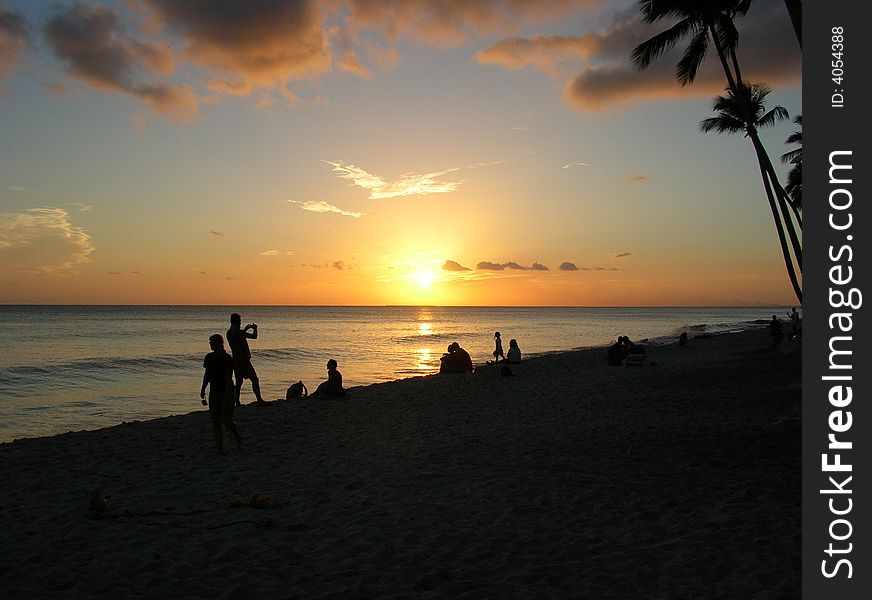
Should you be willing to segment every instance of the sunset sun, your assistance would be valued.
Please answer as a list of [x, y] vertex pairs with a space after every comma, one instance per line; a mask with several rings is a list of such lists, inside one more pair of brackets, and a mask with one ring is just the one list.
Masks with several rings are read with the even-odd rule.
[[415, 274], [415, 280], [420, 288], [430, 288], [433, 284], [435, 280], [435, 276], [432, 272], [428, 271], [421, 271]]

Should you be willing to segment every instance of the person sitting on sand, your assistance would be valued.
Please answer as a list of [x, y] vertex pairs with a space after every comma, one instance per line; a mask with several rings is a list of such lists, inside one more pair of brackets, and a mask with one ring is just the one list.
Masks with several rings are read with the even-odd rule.
[[[233, 380], [234, 363], [231, 357], [224, 348], [224, 340], [220, 334], [215, 334], [209, 337], [209, 344], [212, 351], [205, 356], [203, 365], [205, 369], [200, 395], [203, 404], [208, 405], [213, 427], [213, 431], [219, 454], [224, 454], [222, 423], [234, 436], [237, 448], [242, 447], [242, 440], [236, 425], [232, 420], [236, 396]], [[208, 383], [209, 389], [208, 404], [206, 400], [206, 389]]]
[[688, 336], [686, 331], [681, 333], [679, 337], [678, 344], [679, 346], [683, 347], [687, 346], [688, 342]]
[[345, 395], [345, 391], [342, 382], [342, 374], [337, 370], [338, 362], [330, 358], [327, 362], [328, 380], [319, 384], [313, 395], [321, 395], [333, 397], [341, 397]]
[[241, 316], [237, 313], [233, 313], [230, 318], [231, 327], [227, 332], [227, 340], [232, 353], [236, 383], [236, 405], [240, 406], [240, 394], [244, 379], [250, 379], [257, 404], [266, 404], [261, 395], [258, 376], [251, 362], [251, 354], [247, 339], [258, 339], [258, 332], [257, 325], [253, 323], [247, 325], [241, 329]]
[[440, 373], [473, 373], [473, 364], [470, 356], [457, 342], [453, 342], [447, 347], [448, 352], [441, 357]]
[[514, 339], [510, 339], [509, 345], [509, 349], [507, 355], [507, 362], [511, 364], [517, 364], [521, 362], [521, 352], [518, 345], [517, 340], [513, 338]]
[[492, 353], [495, 359], [495, 362], [499, 362], [501, 358], [505, 361], [505, 357], [502, 346], [501, 336], [500, 332], [496, 331], [494, 335], [495, 343], [495, 349]]
[[782, 342], [784, 337], [781, 324], [776, 315], [772, 315], [772, 318], [769, 325], [770, 329], [770, 334], [772, 338], [773, 343], [773, 347], [777, 348]]
[[629, 345], [625, 343], [625, 336], [619, 336], [616, 342], [610, 346], [607, 352], [607, 361], [609, 365], [621, 365], [629, 352]]

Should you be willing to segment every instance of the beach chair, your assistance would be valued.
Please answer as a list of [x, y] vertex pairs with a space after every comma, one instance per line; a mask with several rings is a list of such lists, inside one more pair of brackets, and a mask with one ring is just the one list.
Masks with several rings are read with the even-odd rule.
[[624, 366], [640, 366], [644, 364], [646, 357], [646, 346], [638, 344], [632, 344], [629, 348], [629, 352], [624, 361]]

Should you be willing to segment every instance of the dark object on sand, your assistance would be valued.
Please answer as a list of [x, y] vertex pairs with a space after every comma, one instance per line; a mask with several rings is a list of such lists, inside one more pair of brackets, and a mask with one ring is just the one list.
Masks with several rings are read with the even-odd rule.
[[627, 336], [619, 336], [614, 344], [610, 346], [607, 352], [607, 361], [609, 365], [617, 366], [622, 364], [629, 353], [629, 349], [632, 343]]
[[772, 315], [772, 318], [769, 324], [770, 330], [770, 334], [772, 338], [773, 342], [773, 347], [778, 347], [782, 342], [784, 338], [782, 326], [776, 315]]
[[297, 381], [299, 382], [293, 384], [287, 389], [286, 394], [286, 400], [298, 399], [308, 397], [308, 391], [305, 385], [302, 381]]
[[688, 339], [687, 332], [682, 332], [679, 338], [678, 344], [683, 347], [688, 345]]

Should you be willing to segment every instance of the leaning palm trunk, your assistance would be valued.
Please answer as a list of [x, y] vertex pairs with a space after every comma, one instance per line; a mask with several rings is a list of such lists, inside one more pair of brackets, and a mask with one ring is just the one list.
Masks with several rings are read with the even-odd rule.
[[797, 264], [801, 271], [802, 257], [802, 247], [791, 214], [790, 204], [787, 200], [787, 195], [777, 178], [774, 168], [762, 142], [754, 128], [749, 128], [749, 136], [755, 148], [761, 169], [768, 178], [779, 208], [784, 220], [786, 229], [790, 238], [792, 248], [797, 260]]
[[[797, 278], [796, 267], [801, 272], [802, 258], [802, 248], [796, 229], [801, 229], [801, 218], [795, 206], [786, 200], [787, 195], [780, 183], [767, 153], [755, 129], [750, 127], [747, 132], [754, 146], [763, 179], [765, 189], [777, 230], [786, 267], [797, 299], [801, 302], [801, 286]], [[740, 98], [739, 89], [745, 85], [742, 80], [735, 49], [725, 50], [713, 25], [709, 23], [708, 30], [718, 55], [730, 90], [736, 98]], [[753, 119], [748, 107], [739, 102], [739, 107], [746, 123], [751, 123]], [[785, 228], [789, 237], [796, 261], [795, 266], [785, 239]], [[789, 205], [792, 209], [797, 221], [797, 225], [791, 220]], [[730, 68], [731, 61], [735, 72]]]
[[764, 151], [761, 152], [762, 148], [755, 144], [755, 149], [768, 202], [772, 215], [789, 278], [795, 294], [800, 304], [802, 303], [802, 292], [801, 285], [798, 279], [794, 261], [787, 243], [785, 232], [785, 227], [782, 221], [782, 216], [786, 217], [789, 223], [789, 215], [782, 212], [776, 202], [775, 197], [765, 165], [767, 158]]

